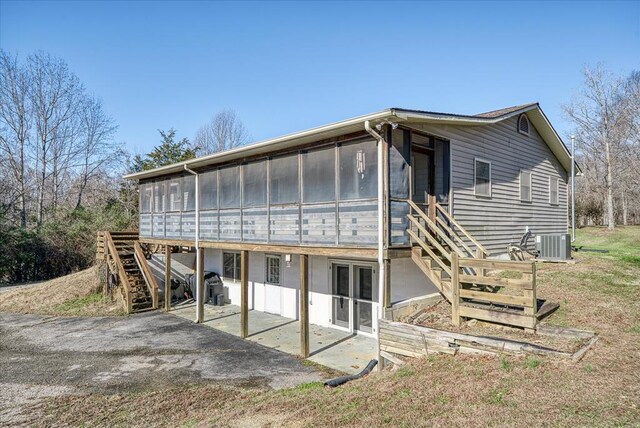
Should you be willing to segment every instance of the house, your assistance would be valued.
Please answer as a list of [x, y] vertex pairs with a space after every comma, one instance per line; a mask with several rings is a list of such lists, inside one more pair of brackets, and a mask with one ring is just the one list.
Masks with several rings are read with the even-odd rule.
[[[455, 316], [489, 319], [530, 329], [536, 326], [535, 265], [505, 261], [508, 243], [517, 241], [527, 229], [536, 234], [567, 233], [567, 183], [572, 157], [537, 102], [471, 116], [393, 108], [183, 162], [125, 176], [140, 182], [140, 242], [196, 248], [199, 284], [197, 321], [202, 322], [205, 293], [202, 281], [203, 271], [215, 271], [223, 278], [225, 299], [242, 307], [241, 331], [247, 336], [247, 310], [265, 311], [301, 321], [301, 354], [308, 354], [308, 323], [378, 337], [378, 320], [386, 316], [385, 309], [406, 300], [438, 292], [451, 301]], [[524, 296], [511, 300], [472, 288], [483, 283], [499, 286], [518, 285]], [[484, 279], [485, 267], [512, 268], [525, 272], [525, 280]], [[491, 303], [521, 305], [519, 313], [501, 315], [492, 308], [465, 305], [476, 299]]]

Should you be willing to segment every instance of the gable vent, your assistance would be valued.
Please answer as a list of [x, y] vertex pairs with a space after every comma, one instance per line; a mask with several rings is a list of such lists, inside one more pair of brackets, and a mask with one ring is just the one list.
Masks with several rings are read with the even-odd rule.
[[518, 132], [519, 132], [526, 135], [530, 135], [530, 124], [527, 116], [524, 113], [519, 116], [518, 121]]

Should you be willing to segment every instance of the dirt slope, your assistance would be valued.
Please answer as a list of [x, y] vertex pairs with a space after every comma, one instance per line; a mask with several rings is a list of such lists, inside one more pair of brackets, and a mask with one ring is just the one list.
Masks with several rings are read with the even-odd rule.
[[55, 315], [116, 315], [122, 313], [118, 299], [113, 302], [108, 299], [103, 299], [101, 293], [101, 286], [99, 280], [97, 267], [93, 267], [86, 270], [39, 283], [5, 287], [0, 287], [0, 312], [27, 313]]

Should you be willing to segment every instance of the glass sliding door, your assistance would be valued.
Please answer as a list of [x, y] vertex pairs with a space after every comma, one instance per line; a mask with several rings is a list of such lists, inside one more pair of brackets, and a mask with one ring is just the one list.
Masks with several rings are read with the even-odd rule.
[[372, 267], [362, 266], [354, 266], [354, 286], [355, 290], [354, 307], [355, 311], [354, 324], [354, 330], [361, 331], [367, 333], [372, 333], [373, 321], [373, 271]]
[[375, 271], [373, 266], [349, 262], [335, 262], [331, 264], [332, 290], [332, 324], [353, 333], [359, 333], [372, 334], [376, 310], [374, 306], [376, 289], [375, 284]]
[[351, 306], [350, 289], [350, 264], [336, 264], [338, 263], [332, 265], [332, 295], [332, 320], [333, 324], [339, 327], [350, 329], [350, 310]]

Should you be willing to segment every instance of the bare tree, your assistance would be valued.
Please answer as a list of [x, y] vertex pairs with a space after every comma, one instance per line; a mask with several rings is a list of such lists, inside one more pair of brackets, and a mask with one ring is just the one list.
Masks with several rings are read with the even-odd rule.
[[[36, 149], [37, 156], [36, 163], [36, 168], [38, 172], [37, 221], [37, 231], [41, 229], [44, 217], [45, 199], [48, 178], [52, 175], [57, 178], [60, 173], [59, 159], [66, 154], [63, 142], [69, 135], [63, 126], [77, 113], [79, 94], [83, 93], [83, 88], [77, 77], [69, 70], [67, 65], [63, 60], [52, 57], [48, 53], [38, 52], [27, 59], [30, 82], [30, 96], [32, 105], [38, 143]], [[59, 183], [55, 182], [53, 194], [57, 196], [57, 187]], [[53, 158], [53, 169], [50, 165]]]
[[629, 131], [627, 137], [627, 160], [622, 162], [624, 168], [622, 171], [623, 178], [621, 187], [622, 219], [624, 225], [629, 224], [629, 215], [631, 212], [634, 223], [640, 214], [640, 188], [638, 176], [638, 171], [640, 171], [640, 71], [633, 71], [627, 80], [625, 86], [625, 97], [629, 119]]
[[577, 140], [580, 149], [593, 164], [593, 172], [599, 175], [604, 174], [604, 202], [607, 227], [611, 230], [615, 227], [614, 198], [615, 189], [614, 184], [617, 172], [616, 168], [620, 163], [626, 149], [625, 144], [629, 130], [629, 106], [624, 93], [624, 81], [603, 70], [602, 65], [594, 67], [584, 67], [584, 86], [571, 103], [565, 107], [566, 114], [575, 123]]
[[16, 56], [11, 56], [3, 51], [0, 52], [0, 152], [12, 174], [16, 184], [20, 208], [20, 224], [22, 228], [26, 228], [27, 222], [27, 208], [26, 159], [29, 140], [29, 135], [32, 123], [31, 116], [31, 107], [29, 97], [29, 76], [19, 64]]
[[103, 169], [111, 163], [116, 162], [122, 157], [122, 151], [112, 139], [117, 127], [114, 120], [104, 112], [102, 101], [94, 97], [87, 97], [84, 102], [81, 115], [82, 129], [82, 140], [79, 145], [78, 158], [79, 175], [76, 208], [81, 206], [84, 192], [90, 181], [104, 173]]
[[246, 129], [244, 125], [233, 110], [224, 110], [213, 116], [209, 122], [198, 130], [193, 140], [193, 146], [197, 151], [199, 155], [203, 155], [228, 150], [248, 143], [249, 137]]

